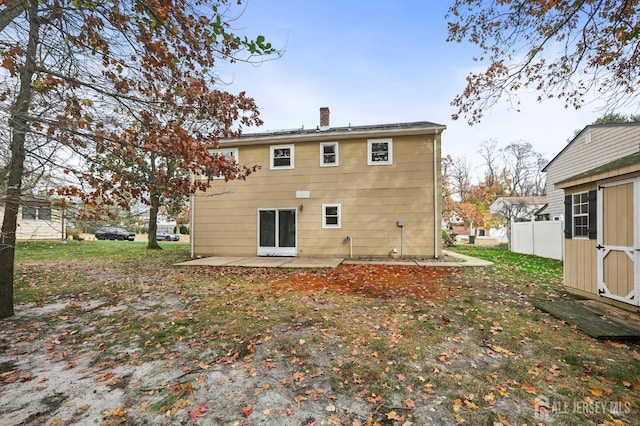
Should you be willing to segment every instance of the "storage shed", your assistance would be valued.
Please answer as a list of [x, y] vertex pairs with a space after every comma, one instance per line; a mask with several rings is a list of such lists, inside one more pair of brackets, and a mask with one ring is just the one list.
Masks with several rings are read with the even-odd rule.
[[566, 287], [571, 291], [590, 297], [601, 297], [610, 302], [626, 306], [640, 306], [640, 152], [624, 157], [576, 175], [555, 184], [555, 188], [564, 190], [565, 198], [565, 262], [564, 279]]

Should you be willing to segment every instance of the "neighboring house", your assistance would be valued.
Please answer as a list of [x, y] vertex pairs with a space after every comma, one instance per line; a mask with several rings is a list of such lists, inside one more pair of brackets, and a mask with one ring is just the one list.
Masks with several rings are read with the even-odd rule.
[[[565, 286], [571, 291], [591, 297], [598, 296], [613, 302], [623, 302], [622, 306], [640, 306], [640, 155], [639, 151], [640, 135], [640, 126], [627, 126], [626, 130], [634, 130], [637, 140], [625, 139], [627, 144], [635, 148], [633, 153], [620, 155], [617, 159], [594, 168], [585, 167], [581, 172], [555, 183], [555, 189], [564, 192], [565, 237], [565, 257], [564, 278]], [[609, 149], [610, 139], [592, 139], [591, 144], [601, 145], [602, 150]], [[564, 161], [562, 152], [556, 159]]]
[[176, 220], [166, 218], [161, 221], [158, 221], [157, 226], [157, 232], [179, 233], [178, 225], [177, 224]]
[[509, 222], [516, 222], [547, 219], [543, 216], [538, 216], [538, 212], [547, 205], [547, 200], [545, 196], [532, 196], [528, 197], [498, 197], [489, 207], [489, 216], [503, 218], [507, 221], [502, 226], [492, 227], [489, 231], [490, 235], [504, 243], [509, 242]]
[[561, 152], [547, 164], [543, 170], [546, 174], [546, 190], [548, 205], [543, 212], [549, 215], [550, 219], [560, 219], [564, 214], [564, 195], [562, 189], [553, 186], [557, 183], [582, 172], [602, 165], [637, 152], [640, 142], [640, 122], [630, 123], [588, 125], [570, 141]]
[[[63, 216], [63, 207], [53, 204], [50, 200], [27, 196], [21, 197], [21, 202], [18, 213], [16, 236], [16, 240], [29, 240], [66, 239], [66, 227]], [[0, 217], [4, 216], [5, 203], [3, 199], [0, 199]]]
[[527, 197], [499, 197], [489, 206], [489, 214], [501, 216], [510, 221], [527, 221], [539, 219], [537, 215], [540, 210], [547, 205], [547, 196], [531, 196]]
[[441, 226], [440, 201], [441, 184], [440, 180], [441, 134], [445, 126], [428, 122], [421, 122], [330, 128], [328, 108], [321, 108], [319, 128], [242, 135], [239, 139], [221, 141], [216, 151], [235, 158], [238, 163], [262, 167], [244, 181], [215, 180], [212, 190], [192, 196], [191, 247], [193, 256], [229, 255], [246, 256], [333, 256], [346, 257], [402, 255], [406, 256], [437, 257], [440, 253]]

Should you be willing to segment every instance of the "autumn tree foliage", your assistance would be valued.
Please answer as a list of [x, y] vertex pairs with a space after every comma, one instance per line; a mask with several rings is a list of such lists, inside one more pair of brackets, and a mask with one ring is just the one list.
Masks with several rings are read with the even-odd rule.
[[580, 109], [592, 94], [605, 101], [609, 110], [628, 105], [637, 105], [640, 83], [640, 1], [602, 0], [552, 0], [456, 0], [448, 11], [448, 42], [469, 42], [479, 47], [480, 53], [475, 59], [480, 63], [487, 64], [485, 71], [469, 73], [466, 88], [452, 102], [458, 111], [453, 118], [464, 117], [471, 123], [479, 122], [486, 110], [505, 97], [517, 104], [516, 93], [522, 89], [539, 91], [538, 100], [557, 98], [568, 107]]
[[462, 220], [466, 228], [473, 226], [484, 226], [484, 216], [482, 199], [484, 198], [484, 192], [482, 188], [472, 183], [472, 163], [467, 157], [463, 156], [454, 158], [447, 156], [442, 159], [442, 175], [443, 189], [442, 212], [444, 220], [450, 221]]
[[502, 196], [521, 197], [544, 195], [545, 189], [545, 179], [542, 169], [547, 162], [544, 156], [534, 150], [530, 143], [523, 141], [512, 142], [503, 147], [499, 146], [497, 141], [489, 140], [482, 143], [477, 153], [482, 163], [474, 164], [466, 155], [455, 157], [447, 156], [442, 158], [441, 164], [443, 188], [442, 193], [443, 219], [449, 221], [462, 221], [465, 227], [484, 228], [505, 224], [505, 218], [490, 217], [490, 206], [497, 198]]
[[5, 209], [0, 246], [0, 318], [13, 315], [13, 271], [17, 214], [24, 191], [23, 184], [26, 158], [36, 153], [31, 147], [59, 143], [66, 157], [79, 160], [64, 165], [65, 173], [80, 180], [59, 190], [61, 194], [82, 196], [90, 206], [97, 207], [115, 202], [126, 205], [136, 198], [155, 207], [167, 197], [184, 195], [211, 185], [211, 177], [194, 180], [189, 176], [211, 170], [228, 178], [242, 178], [251, 169], [242, 169], [231, 161], [210, 154], [205, 147], [223, 137], [238, 135], [244, 127], [261, 124], [255, 102], [243, 93], [234, 94], [218, 89], [217, 67], [221, 64], [276, 53], [261, 35], [253, 38], [237, 36], [230, 26], [240, 1], [110, 0], [5, 0], [0, 6], [0, 51], [2, 55], [2, 78], [0, 82], [0, 101], [6, 114], [1, 118], [7, 134], [10, 154], [5, 170]]

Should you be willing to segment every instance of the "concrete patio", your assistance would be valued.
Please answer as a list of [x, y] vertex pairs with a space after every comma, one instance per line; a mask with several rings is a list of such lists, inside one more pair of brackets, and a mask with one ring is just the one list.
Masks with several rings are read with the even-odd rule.
[[228, 266], [251, 267], [282, 268], [335, 268], [342, 263], [349, 264], [375, 264], [398, 265], [420, 266], [429, 267], [444, 266], [455, 267], [488, 266], [492, 265], [492, 262], [444, 250], [442, 251], [444, 260], [433, 259], [427, 260], [395, 259], [391, 260], [371, 261], [353, 260], [335, 257], [326, 258], [312, 257], [273, 257], [269, 256], [261, 257], [248, 257], [216, 256], [206, 257], [178, 263], [177, 266]]

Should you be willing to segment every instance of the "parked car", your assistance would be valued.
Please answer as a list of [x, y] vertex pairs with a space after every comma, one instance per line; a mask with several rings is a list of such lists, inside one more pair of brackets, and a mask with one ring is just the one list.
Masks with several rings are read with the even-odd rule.
[[103, 227], [97, 229], [95, 233], [96, 239], [101, 240], [123, 240], [134, 241], [135, 237], [135, 233], [126, 230], [122, 228], [112, 227]]
[[176, 234], [174, 234], [164, 231], [160, 231], [156, 232], [156, 237], [157, 241], [178, 241], [180, 240], [180, 236]]

